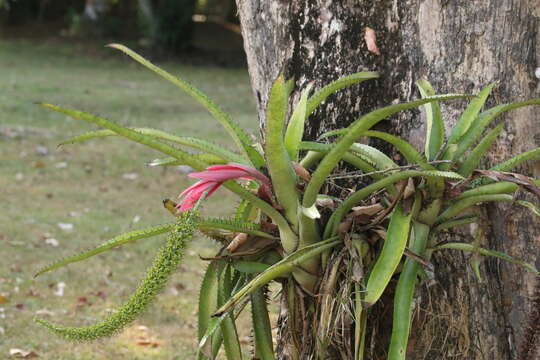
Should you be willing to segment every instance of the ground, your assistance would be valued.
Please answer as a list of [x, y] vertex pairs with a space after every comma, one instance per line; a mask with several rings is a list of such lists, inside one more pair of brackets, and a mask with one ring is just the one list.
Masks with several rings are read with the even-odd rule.
[[[52, 335], [32, 321], [34, 315], [68, 325], [88, 325], [104, 317], [128, 298], [164, 240], [163, 236], [139, 241], [116, 250], [33, 279], [35, 271], [54, 260], [97, 245], [119, 233], [173, 220], [161, 205], [164, 198], [173, 198], [192, 182], [178, 169], [151, 168], [144, 164], [160, 155], [123, 139], [109, 138], [56, 148], [61, 139], [95, 128], [90, 125], [41, 108], [32, 102], [46, 101], [96, 113], [126, 125], [154, 127], [179, 134], [199, 136], [232, 148], [233, 144], [219, 125], [205, 110], [175, 87], [142, 68], [114, 50], [44, 41], [0, 40], [0, 176], [2, 208], [0, 215], [0, 358], [10, 358], [9, 351], [16, 348], [33, 352], [46, 359], [194, 359], [196, 347], [196, 308], [198, 285], [206, 264], [198, 257], [211, 255], [217, 247], [212, 241], [200, 238], [194, 240], [185, 260], [171, 280], [168, 287], [144, 316], [119, 336], [92, 343], [71, 343]], [[255, 133], [258, 124], [246, 69], [224, 69], [207, 66], [186, 66], [170, 63], [160, 63], [163, 67], [186, 78], [206, 92], [227, 110], [244, 127]], [[220, 190], [202, 211], [215, 215], [225, 215], [236, 199], [224, 190]], [[241, 339], [248, 341], [249, 331]]]

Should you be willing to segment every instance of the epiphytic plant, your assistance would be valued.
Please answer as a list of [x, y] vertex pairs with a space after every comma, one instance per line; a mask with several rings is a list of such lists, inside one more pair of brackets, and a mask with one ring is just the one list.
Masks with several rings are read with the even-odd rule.
[[[537, 192], [538, 180], [507, 172], [525, 161], [540, 158], [540, 148], [517, 156], [489, 170], [476, 170], [483, 156], [502, 128], [498, 126], [470, 150], [493, 119], [503, 112], [521, 106], [540, 103], [540, 99], [499, 106], [479, 113], [493, 85], [474, 97], [449, 137], [445, 139], [439, 101], [471, 97], [459, 94], [437, 95], [426, 81], [418, 82], [423, 99], [381, 108], [362, 116], [345, 129], [325, 134], [323, 138], [339, 135], [335, 142], [302, 142], [305, 121], [329, 95], [349, 85], [378, 77], [378, 73], [364, 72], [343, 77], [311, 94], [311, 85], [305, 89], [293, 110], [288, 111], [293, 82], [278, 76], [270, 91], [263, 148], [258, 147], [240, 127], [205, 95], [184, 81], [159, 68], [124, 46], [111, 45], [188, 93], [200, 103], [222, 124], [238, 146], [238, 153], [200, 139], [178, 136], [150, 128], [128, 128], [91, 114], [50, 104], [40, 105], [105, 128], [66, 140], [63, 145], [98, 137], [123, 136], [169, 156], [150, 163], [155, 166], [188, 165], [197, 171], [188, 175], [200, 180], [184, 191], [179, 205], [167, 199], [163, 204], [178, 219], [174, 222], [123, 234], [92, 250], [59, 261], [37, 272], [44, 273], [136, 240], [169, 232], [168, 240], [132, 298], [113, 315], [92, 326], [81, 328], [65, 327], [42, 320], [37, 322], [68, 339], [89, 340], [110, 335], [120, 330], [144, 310], [162, 288], [180, 260], [190, 237], [196, 229], [222, 243], [224, 247], [210, 262], [202, 283], [199, 301], [199, 359], [214, 359], [222, 345], [228, 359], [242, 359], [242, 354], [235, 324], [236, 315], [250, 301], [253, 321], [253, 334], [256, 358], [274, 360], [274, 348], [266, 297], [266, 287], [272, 280], [280, 280], [290, 313], [289, 327], [294, 328], [297, 310], [303, 306], [301, 296], [315, 296], [318, 306], [305, 310], [314, 314], [310, 319], [317, 339], [310, 352], [327, 359], [330, 344], [337, 336], [354, 345], [350, 357], [362, 360], [369, 307], [378, 300], [394, 276], [400, 275], [395, 295], [394, 321], [389, 359], [404, 359], [409, 331], [412, 299], [418, 275], [434, 250], [455, 249], [501, 258], [520, 264], [535, 272], [534, 267], [500, 253], [482, 248], [479, 243], [440, 243], [436, 241], [438, 232], [456, 225], [477, 222], [478, 216], [463, 214], [484, 201], [513, 201], [512, 194], [522, 188]], [[387, 133], [369, 129], [395, 112], [426, 106], [427, 122], [425, 157], [405, 141]], [[233, 219], [206, 218], [191, 207], [212, 194], [221, 185], [242, 198]], [[320, 193], [323, 185], [335, 178], [331, 174], [342, 160], [358, 170], [341, 176], [356, 177], [370, 176], [372, 182], [346, 196], [331, 197]], [[376, 137], [393, 144], [409, 163], [401, 167], [379, 150], [358, 142], [362, 136]], [[353, 331], [340, 332], [334, 328], [335, 320], [353, 316]], [[306, 351], [293, 347], [289, 350], [293, 358], [302, 358]], [[191, 155], [173, 145], [193, 148], [200, 152]], [[536, 211], [534, 204], [520, 202]], [[336, 299], [344, 300], [336, 307]], [[243, 179], [243, 186], [234, 179]]]

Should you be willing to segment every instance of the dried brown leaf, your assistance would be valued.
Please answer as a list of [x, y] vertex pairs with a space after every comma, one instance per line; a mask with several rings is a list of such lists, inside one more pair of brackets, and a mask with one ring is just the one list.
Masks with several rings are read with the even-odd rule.
[[375, 30], [369, 27], [366, 27], [364, 37], [368, 50], [373, 53], [377, 55], [381, 54], [377, 46], [376, 41], [376, 34]]

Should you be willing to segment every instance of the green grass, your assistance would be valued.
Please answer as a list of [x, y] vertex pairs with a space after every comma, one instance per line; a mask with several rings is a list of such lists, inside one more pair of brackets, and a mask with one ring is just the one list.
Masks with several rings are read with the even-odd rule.
[[[9, 301], [0, 305], [0, 358], [9, 358], [9, 349], [16, 348], [33, 351], [45, 359], [193, 359], [196, 347], [196, 308], [198, 284], [205, 266], [198, 255], [211, 256], [218, 247], [208, 239], [195, 239], [182, 266], [171, 280], [168, 288], [144, 316], [119, 336], [94, 343], [69, 343], [52, 335], [31, 320], [36, 314], [62, 324], [85, 325], [101, 318], [128, 298], [164, 240], [163, 236], [145, 240], [34, 279], [32, 274], [41, 267], [58, 258], [98, 244], [122, 232], [173, 220], [160, 203], [165, 198], [173, 198], [192, 181], [175, 169], [148, 168], [144, 164], [160, 154], [118, 138], [106, 138], [56, 149], [56, 144], [65, 138], [92, 129], [90, 125], [43, 109], [32, 102], [46, 101], [96, 113], [126, 125], [155, 127], [183, 135], [195, 135], [233, 148], [224, 131], [200, 106], [173, 86], [111, 49], [99, 49], [90, 53], [75, 45], [0, 40], [0, 189], [2, 204], [0, 212], [0, 295]], [[241, 125], [253, 132], [258, 128], [247, 72], [242, 69], [185, 66], [163, 62], [163, 67], [186, 78], [207, 93], [233, 115]], [[208, 203], [203, 212], [214, 215], [225, 215], [236, 200], [231, 194], [221, 190]], [[138, 345], [139, 326], [147, 326], [149, 335], [158, 341], [158, 347]], [[74, 230], [68, 233], [57, 227], [60, 222], [73, 224]], [[64, 296], [54, 295], [60, 281], [66, 284]], [[35, 152], [38, 145], [46, 147], [49, 153], [44, 156]], [[48, 237], [59, 240], [58, 248], [45, 243]], [[137, 172], [137, 180], [126, 180], [122, 175]]]

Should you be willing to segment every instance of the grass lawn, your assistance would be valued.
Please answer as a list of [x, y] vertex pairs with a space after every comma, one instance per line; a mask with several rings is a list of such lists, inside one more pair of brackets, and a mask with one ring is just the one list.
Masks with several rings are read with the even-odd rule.
[[[119, 138], [106, 138], [56, 149], [56, 144], [65, 138], [95, 128], [90, 125], [44, 109], [32, 103], [38, 100], [55, 103], [99, 114], [126, 125], [155, 127], [179, 134], [198, 136], [233, 148], [224, 131], [200, 105], [173, 86], [112, 49], [86, 50], [80, 46], [54, 43], [0, 40], [0, 197], [2, 204], [0, 217], [0, 359], [9, 358], [10, 349], [17, 348], [34, 352], [44, 359], [194, 359], [196, 344], [196, 307], [198, 284], [206, 264], [198, 257], [212, 255], [217, 247], [210, 240], [199, 238], [194, 240], [186, 258], [164, 292], [142, 318], [117, 337], [90, 343], [71, 343], [52, 335], [31, 320], [36, 315], [67, 325], [88, 325], [105, 316], [126, 301], [164, 240], [163, 236], [141, 241], [33, 279], [35, 271], [54, 260], [94, 246], [122, 232], [173, 220], [162, 206], [163, 198], [173, 198], [192, 181], [177, 169], [149, 168], [144, 164], [160, 154]], [[244, 127], [254, 133], [258, 127], [247, 70], [188, 66], [163, 62], [163, 67], [186, 78], [206, 92]], [[213, 215], [226, 215], [235, 198], [221, 189], [207, 204], [203, 211]], [[249, 330], [241, 337], [246, 342]]]

